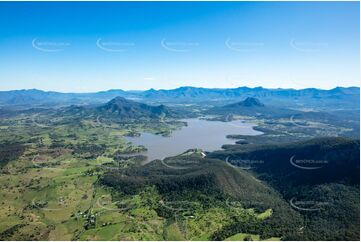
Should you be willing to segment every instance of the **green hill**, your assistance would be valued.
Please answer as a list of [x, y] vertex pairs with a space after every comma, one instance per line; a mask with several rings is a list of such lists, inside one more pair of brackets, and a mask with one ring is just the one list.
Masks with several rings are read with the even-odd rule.
[[[143, 187], [155, 186], [165, 201], [173, 201], [171, 202], [183, 201], [200, 203], [203, 209], [213, 207], [220, 206], [229, 209], [230, 206], [236, 205], [246, 209], [250, 208], [260, 213], [272, 208], [273, 213], [271, 217], [261, 221], [255, 218], [246, 221], [230, 217], [228, 222], [225, 227], [214, 232], [210, 239], [224, 239], [235, 234], [242, 232], [247, 233], [260, 234], [263, 238], [287, 236], [293, 233], [302, 226], [301, 216], [295, 211], [291, 207], [287, 202], [282, 199], [276, 191], [246, 172], [239, 170], [220, 160], [214, 159], [201, 158], [193, 156], [180, 156], [176, 157], [168, 158], [163, 161], [157, 160], [140, 167], [134, 167], [121, 173], [117, 172], [110, 172], [104, 176], [102, 180], [103, 184], [113, 187], [126, 194], [135, 194], [145, 188]], [[163, 216], [169, 216], [169, 212], [162, 209], [158, 212]], [[242, 222], [244, 226], [237, 226]]]
[[125, 120], [148, 119], [160, 119], [166, 117], [171, 117], [176, 114], [164, 105], [153, 106], [143, 103], [141, 103], [126, 99], [122, 97], [115, 97], [108, 102], [104, 104], [99, 106], [91, 105], [86, 105], [82, 106], [72, 105], [61, 109], [57, 111], [57, 115], [63, 116], [68, 116], [81, 118], [90, 117], [98, 117], [113, 119], [115, 120], [120, 119]]
[[288, 238], [292, 240], [359, 240], [359, 214], [360, 210], [359, 206], [360, 152], [360, 145], [359, 140], [344, 138], [329, 137], [278, 145], [251, 145], [235, 146], [223, 151], [214, 152], [208, 155], [210, 157], [223, 159], [234, 165], [250, 170], [260, 179], [272, 186], [282, 194], [283, 198], [289, 202], [293, 208], [304, 216], [305, 226], [300, 233], [296, 233]]
[[151, 106], [143, 103], [139, 103], [131, 100], [128, 100], [122, 97], [116, 97], [104, 105], [100, 106], [96, 108], [97, 112], [106, 116], [119, 117], [124, 118], [128, 118], [132, 119], [144, 117], [157, 118], [164, 116], [171, 115], [171, 111], [167, 107], [163, 105], [155, 106]]
[[[227, 150], [215, 152], [209, 155], [210, 157], [226, 159], [228, 156], [228, 161], [234, 165], [241, 166], [249, 166], [264, 179], [271, 181], [280, 189], [284, 186], [288, 187], [298, 185], [311, 185], [320, 184], [328, 182], [341, 182], [353, 185], [359, 184], [359, 175], [360, 161], [359, 159], [360, 145], [359, 141], [347, 138], [335, 137], [326, 137], [324, 138], [317, 138], [309, 140], [280, 145], [256, 145], [230, 146]], [[251, 162], [253, 161], [261, 161], [259, 162]]]

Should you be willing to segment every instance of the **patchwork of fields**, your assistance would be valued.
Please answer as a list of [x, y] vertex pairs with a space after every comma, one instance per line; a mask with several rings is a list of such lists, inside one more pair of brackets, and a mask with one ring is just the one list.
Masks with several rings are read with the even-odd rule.
[[[49, 120], [46, 116], [36, 115], [23, 116], [21, 115], [1, 120], [1, 143], [16, 144], [22, 149], [18, 153], [10, 152], [17, 157], [12, 157], [2, 164], [0, 179], [0, 201], [3, 208], [0, 214], [0, 239], [15, 240], [170, 240], [190, 240], [209, 239], [213, 232], [226, 223], [230, 216], [246, 214], [257, 217], [262, 220], [272, 215], [269, 211], [258, 215], [252, 209], [215, 207], [203, 208], [202, 203], [182, 201], [174, 202], [165, 200], [154, 187], [146, 187], [139, 193], [132, 195], [123, 194], [110, 187], [104, 186], [99, 180], [104, 173], [111, 171], [120, 172], [130, 167], [139, 165], [139, 157], [126, 155], [142, 151], [143, 147], [135, 147], [125, 141], [123, 135], [144, 131], [156, 133], [163, 133], [179, 127], [171, 123], [145, 124], [129, 124], [126, 129], [122, 124], [99, 122], [99, 119], [77, 121], [63, 120]], [[156, 211], [161, 207], [171, 210], [172, 215], [166, 218], [159, 216]]]

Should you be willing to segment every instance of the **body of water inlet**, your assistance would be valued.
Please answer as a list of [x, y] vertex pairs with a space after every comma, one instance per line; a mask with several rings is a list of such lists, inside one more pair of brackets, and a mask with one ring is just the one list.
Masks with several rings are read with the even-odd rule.
[[163, 159], [166, 157], [178, 155], [190, 149], [197, 148], [207, 151], [211, 151], [220, 150], [223, 144], [234, 144], [235, 140], [226, 138], [227, 135], [235, 134], [242, 135], [260, 135], [262, 132], [254, 130], [255, 125], [238, 120], [229, 122], [213, 121], [209, 121], [201, 119], [186, 119], [181, 121], [186, 121], [188, 125], [172, 132], [170, 137], [166, 137], [147, 133], [141, 133], [141, 136], [137, 137], [126, 137], [126, 140], [136, 145], [142, 145], [147, 148], [147, 152], [142, 153], [148, 157], [146, 163], [155, 159]]

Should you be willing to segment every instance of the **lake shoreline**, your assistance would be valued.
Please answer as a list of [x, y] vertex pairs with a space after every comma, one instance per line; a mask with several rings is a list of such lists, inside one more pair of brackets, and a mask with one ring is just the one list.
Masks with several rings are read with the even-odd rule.
[[221, 149], [224, 144], [235, 143], [233, 139], [227, 138], [227, 135], [260, 135], [264, 133], [254, 129], [257, 125], [243, 121], [245, 120], [236, 120], [228, 122], [220, 121], [212, 121], [200, 118], [193, 118], [180, 120], [187, 123], [187, 125], [179, 129], [173, 131], [169, 137], [162, 136], [144, 132], [139, 133], [142, 135], [135, 137], [125, 137], [125, 139], [135, 145], [144, 146], [147, 150], [142, 154], [147, 156], [147, 160], [143, 163], [148, 163], [153, 160], [158, 159], [162, 160], [167, 157], [178, 155], [190, 149], [202, 149], [203, 151], [210, 152]]

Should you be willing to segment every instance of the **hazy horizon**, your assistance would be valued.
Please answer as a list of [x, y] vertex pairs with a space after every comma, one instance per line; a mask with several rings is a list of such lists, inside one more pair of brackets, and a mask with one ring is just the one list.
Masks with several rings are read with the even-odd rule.
[[225, 88], [213, 87], [188, 86], [178, 86], [178, 87], [166, 89], [162, 88], [134, 89], [113, 88], [111, 89], [103, 89], [92, 91], [72, 91], [50, 90], [35, 88], [28, 88], [12, 89], [8, 89], [4, 90], [0, 89], [0, 92], [15, 91], [26, 91], [35, 90], [47, 92], [71, 93], [90, 93], [105, 92], [109, 91], [118, 90], [129, 92], [142, 92], [147, 91], [152, 89], [157, 91], [164, 90], [174, 90], [176, 89], [189, 87], [192, 88], [215, 89], [227, 89], [248, 88], [252, 89], [256, 88], [260, 88], [274, 90], [278, 89], [287, 90], [301, 90], [310, 89], [327, 90], [325, 91], [331, 90], [337, 88], [360, 88], [360, 86], [337, 86], [330, 88], [325, 89], [321, 88], [310, 87], [302, 88], [290, 88], [292, 87], [286, 88], [288, 87], [284, 88], [277, 87], [271, 88], [260, 86], [253, 87], [247, 86], [242, 86]]

